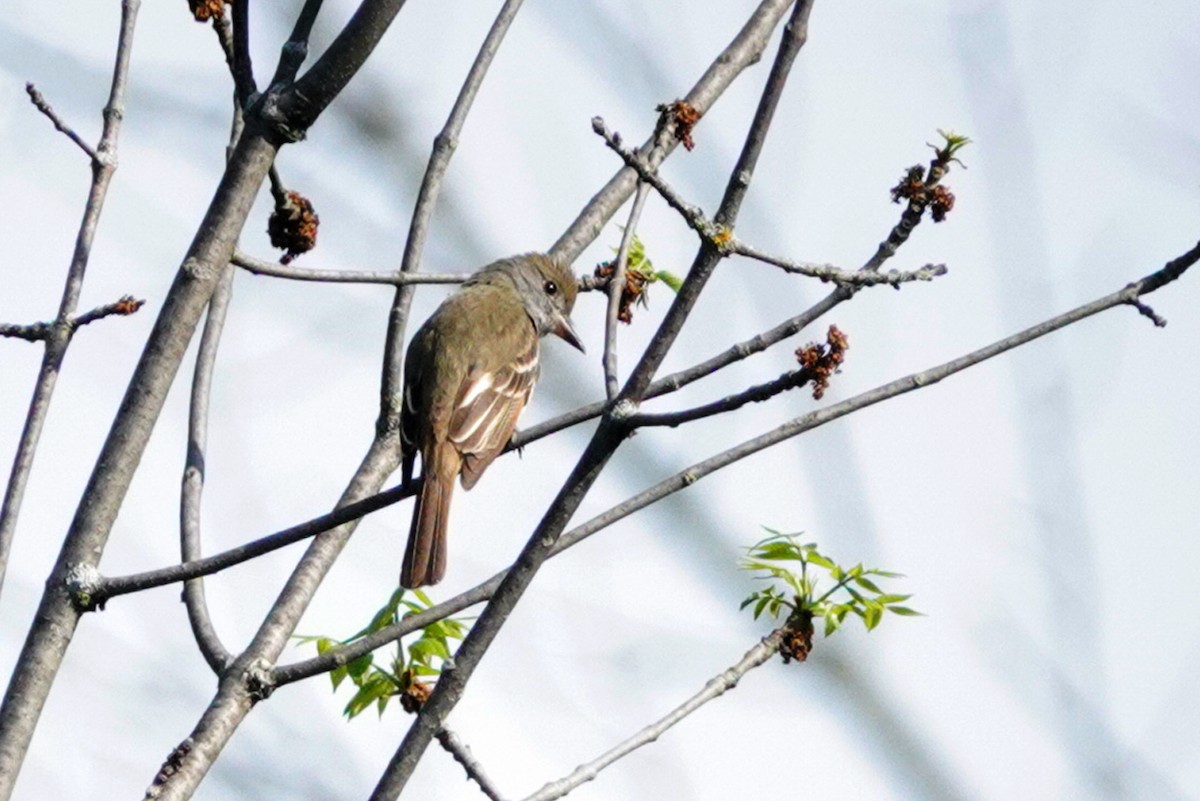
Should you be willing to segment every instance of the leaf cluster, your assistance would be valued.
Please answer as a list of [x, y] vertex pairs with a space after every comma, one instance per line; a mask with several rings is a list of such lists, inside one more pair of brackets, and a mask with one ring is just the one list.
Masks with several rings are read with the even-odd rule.
[[[343, 710], [348, 719], [355, 717], [374, 703], [380, 716], [393, 696], [418, 695], [428, 689], [423, 679], [435, 679], [451, 656], [450, 640], [463, 640], [467, 630], [466, 618], [446, 618], [430, 624], [408, 638], [397, 641], [395, 653], [387, 664], [376, 663], [374, 653], [368, 653], [330, 672], [330, 677], [334, 691], [348, 679], [358, 689]], [[297, 637], [303, 643], [314, 643], [319, 655], [340, 646], [349, 644], [400, 621], [403, 617], [421, 612], [433, 605], [424, 591], [398, 588], [365, 628], [342, 640], [324, 636]]]
[[[765, 612], [774, 618], [784, 617], [791, 620], [807, 616], [824, 619], [824, 634], [827, 638], [838, 630], [847, 616], [853, 614], [859, 617], [869, 632], [879, 625], [886, 611], [903, 616], [918, 616], [920, 612], [903, 605], [911, 596], [887, 593], [877, 583], [878, 579], [902, 578], [902, 574], [866, 567], [860, 563], [848, 568], [840, 565], [819, 551], [815, 543], [801, 543], [795, 534], [786, 534], [764, 527], [770, 535], [747, 549], [747, 555], [741, 562], [742, 569], [756, 571], [758, 578], [772, 583], [743, 600], [740, 608], [752, 607], [755, 620]], [[820, 593], [822, 577], [833, 581], [832, 587]]]

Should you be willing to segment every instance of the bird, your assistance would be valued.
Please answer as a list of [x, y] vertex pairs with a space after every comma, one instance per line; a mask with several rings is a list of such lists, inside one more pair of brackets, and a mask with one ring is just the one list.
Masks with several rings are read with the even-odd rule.
[[540, 371], [540, 338], [552, 333], [586, 353], [570, 317], [578, 289], [571, 269], [554, 257], [536, 252], [497, 260], [477, 270], [435, 310], [413, 337], [406, 353], [400, 427], [403, 481], [411, 481], [416, 455], [421, 457], [422, 485], [416, 500], [400, 578], [401, 586], [411, 589], [434, 584], [444, 577], [447, 558], [447, 524], [455, 480], [460, 478], [463, 490], [470, 490], [511, 439], [519, 416], [529, 401]]

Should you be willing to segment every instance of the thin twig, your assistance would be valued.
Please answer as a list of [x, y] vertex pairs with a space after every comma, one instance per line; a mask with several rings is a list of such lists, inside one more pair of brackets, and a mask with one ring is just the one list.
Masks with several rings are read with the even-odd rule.
[[629, 253], [650, 186], [640, 181], [622, 238], [608, 288], [608, 301], [606, 315], [605, 346], [602, 361], [607, 397], [611, 400], [615, 398], [619, 389], [617, 373], [617, 334], [619, 310], [625, 287]]
[[65, 135], [87, 154], [90, 161], [95, 162], [98, 158], [96, 151], [70, 126], [63, 121], [32, 82], [26, 82], [26, 89], [31, 101], [36, 108], [49, 119], [57, 130]]
[[260, 259], [236, 251], [231, 263], [253, 274], [312, 282], [347, 283], [361, 283], [400, 286], [410, 284], [459, 284], [469, 276], [465, 274], [445, 273], [403, 273], [389, 272], [321, 270], [298, 267]]
[[[306, 0], [287, 41], [283, 47], [276, 71], [271, 82], [272, 86], [293, 81], [308, 52], [308, 42], [312, 28], [321, 9], [323, 0]], [[399, 6], [395, 9], [398, 13]]]
[[[3, 584], [23, 497], [55, 387], [75, 325], [71, 321], [76, 311], [100, 216], [116, 164], [117, 139], [124, 110], [131, 50], [139, 0], [123, 0], [117, 50], [108, 100], [102, 113], [103, 121], [100, 142], [94, 150], [69, 134], [90, 155], [92, 178], [55, 322], [42, 338], [46, 345], [0, 510], [0, 591]], [[6, 756], [3, 746], [5, 735], [10, 731], [26, 744], [31, 736], [36, 714], [26, 719], [18, 712], [10, 730], [0, 710], [0, 776], [15, 776], [25, 749], [23, 745], [16, 756]], [[61, 122], [31, 85], [27, 88], [33, 103], [63, 131]], [[0, 799], [12, 785], [0, 778]]]
[[249, 43], [249, 12], [250, 0], [236, 0], [232, 5], [232, 41], [233, 55], [231, 66], [239, 108], [244, 108], [248, 101], [257, 91]]
[[602, 770], [641, 747], [655, 741], [672, 727], [704, 705], [734, 688], [747, 672], [764, 664], [779, 650], [783, 635], [783, 629], [775, 629], [745, 654], [741, 660], [707, 682], [702, 690], [666, 715], [591, 761], [580, 766], [567, 776], [547, 784], [523, 801], [551, 801], [560, 798], [585, 783], [594, 780]]
[[[481, 85], [504, 38], [524, 0], [505, 0], [477, 53], [443, 127], [436, 137], [415, 203], [399, 271], [402, 275], [418, 272], [430, 224], [445, 173], [458, 144], [458, 139]], [[403, 378], [403, 343], [414, 290], [405, 283], [397, 287], [389, 315], [381, 379], [381, 406], [377, 429], [389, 430], [398, 425]]]
[[756, 385], [713, 402], [684, 410], [662, 413], [639, 413], [630, 418], [630, 425], [637, 427], [647, 427], [662, 426], [673, 427], [700, 419], [736, 410], [749, 403], [766, 401], [786, 391], [802, 386], [812, 378], [811, 372], [804, 368], [786, 372], [771, 381]]
[[[206, 472], [208, 415], [216, 356], [232, 292], [232, 285], [235, 272], [232, 267], [228, 267], [211, 300], [205, 325], [198, 348], [190, 398], [188, 440], [188, 446], [181, 486], [180, 511], [181, 560], [185, 563], [201, 558], [201, 502]], [[205, 598], [204, 584], [199, 577], [184, 581], [183, 598], [194, 637], [203, 657], [213, 671], [219, 674], [231, 660], [232, 656], [221, 640], [212, 622]]]
[[68, 340], [78, 328], [110, 316], [126, 316], [134, 314], [144, 305], [145, 301], [126, 295], [117, 301], [94, 308], [82, 314], [71, 317], [63, 324], [58, 321], [42, 322], [21, 325], [0, 323], [0, 337], [21, 338], [31, 342], [42, 341], [49, 341], [54, 338], [57, 330], [61, 330]]
[[884, 284], [897, 288], [904, 283], [916, 281], [928, 282], [947, 273], [948, 269], [945, 264], [927, 264], [915, 270], [909, 271], [890, 270], [885, 272], [848, 271], [831, 264], [821, 264], [794, 261], [762, 252], [735, 237], [731, 237], [725, 246], [729, 252], [773, 265], [787, 272], [852, 286], [872, 286]]
[[[730, 85], [746, 69], [759, 61], [773, 31], [794, 0], [763, 0], [736, 35], [681, 100], [703, 117]], [[569, 262], [574, 260], [600, 233], [607, 222], [634, 192], [638, 176], [630, 167], [622, 167], [594, 196], [550, 249], [550, 253]], [[638, 151], [646, 164], [655, 169], [672, 153], [680, 142], [672, 127], [665, 132], [656, 129]]]
[[707, 218], [699, 207], [688, 202], [653, 169], [648, 166], [639, 154], [624, 145], [620, 134], [610, 130], [601, 116], [592, 119], [593, 129], [624, 162], [637, 173], [640, 179], [654, 188], [665, 201], [684, 218], [685, 222], [704, 240], [708, 240], [723, 253], [740, 255], [774, 265], [788, 272], [846, 285], [869, 286], [885, 284], [897, 287], [903, 283], [914, 281], [928, 281], [947, 272], [945, 265], [927, 265], [915, 271], [903, 272], [894, 270], [883, 273], [872, 271], [850, 271], [832, 265], [798, 262], [767, 254], [738, 239], [727, 229], [722, 229]]
[[[890, 382], [836, 404], [808, 413], [761, 435], [694, 464], [651, 486], [562, 535], [552, 550], [551, 557], [576, 545], [601, 530], [636, 512], [694, 484], [702, 478], [761, 450], [869, 406], [932, 384], [993, 357], [1118, 305], [1127, 305], [1175, 280], [1200, 259], [1199, 242], [1194, 248], [1170, 262], [1160, 270], [1115, 292], [952, 361]], [[332, 670], [415, 631], [491, 598], [508, 573], [501, 571], [482, 583], [458, 595], [353, 642], [307, 660], [274, 668], [271, 686], [281, 686]]]
[[[737, 162], [731, 172], [722, 201], [712, 223], [718, 231], [733, 229], [794, 60], [807, 39], [807, 24], [813, 0], [797, 0], [790, 17], [784, 28], [781, 42]], [[714, 239], [705, 237], [701, 241], [701, 246], [671, 305], [622, 390], [620, 397], [636, 403], [640, 400], [679, 334], [706, 283], [725, 254]]]
[[213, 574], [286, 546], [332, 530], [347, 523], [356, 521], [368, 514], [395, 504], [413, 495], [421, 484], [419, 479], [365, 497], [360, 500], [340, 506], [331, 512], [213, 555], [134, 574], [102, 578], [93, 597], [98, 604], [115, 597]]
[[504, 798], [486, 774], [481, 764], [474, 757], [469, 747], [452, 731], [444, 727], [435, 736], [442, 746], [464, 769], [469, 780], [474, 781], [483, 793], [492, 801], [504, 801]]

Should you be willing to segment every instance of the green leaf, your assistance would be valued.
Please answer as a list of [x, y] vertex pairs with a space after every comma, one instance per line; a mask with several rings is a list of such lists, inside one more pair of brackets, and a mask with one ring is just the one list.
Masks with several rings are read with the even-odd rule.
[[825, 625], [824, 626], [824, 636], [829, 637], [840, 628], [842, 621], [841, 617], [836, 614], [832, 614], [833, 608], [831, 607], [824, 616]]
[[680, 277], [666, 270], [660, 270], [653, 273], [654, 278], [662, 281], [675, 292], [678, 293], [682, 287], [684, 281]]
[[883, 612], [883, 608], [878, 605], [872, 604], [867, 606], [864, 611], [863, 620], [867, 631], [871, 631], [878, 625], [882, 618]]
[[861, 575], [854, 578], [855, 583], [864, 588], [878, 595], [882, 594], [882, 590], [874, 583]]
[[874, 600], [885, 605], [897, 603], [909, 599], [913, 595], [879, 594]]
[[370, 668], [373, 662], [373, 653], [367, 653], [347, 663], [346, 668], [349, 675], [354, 678], [359, 678]]
[[330, 677], [333, 690], [336, 691], [341, 683], [343, 682], [348, 675], [348, 671], [345, 665], [334, 668], [330, 673]]
[[891, 605], [886, 608], [897, 615], [906, 616], [926, 616], [922, 613], [908, 607]]
[[[833, 561], [813, 550], [806, 554], [806, 561], [812, 564], [816, 565], [832, 572], [836, 569], [839, 574], [841, 571]], [[835, 574], [835, 578], [841, 577]]]
[[345, 708], [344, 713], [349, 718], [355, 717], [374, 702], [381, 696], [390, 694], [396, 689], [386, 677], [380, 674], [373, 674], [361, 687]]

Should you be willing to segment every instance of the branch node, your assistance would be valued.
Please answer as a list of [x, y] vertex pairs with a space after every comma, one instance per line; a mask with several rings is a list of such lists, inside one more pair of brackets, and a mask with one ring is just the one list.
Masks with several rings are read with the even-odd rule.
[[267, 660], [260, 658], [253, 662], [246, 670], [243, 677], [245, 684], [246, 690], [253, 703], [265, 700], [272, 694], [276, 686], [273, 677], [273, 666]]
[[609, 413], [610, 418], [616, 422], [623, 422], [633, 417], [638, 412], [639, 404], [633, 400], [628, 398], [623, 398], [613, 405]]
[[71, 598], [72, 602], [79, 611], [94, 611], [98, 609], [103, 609], [104, 601], [100, 594], [103, 584], [103, 577], [95, 566], [87, 563], [79, 563], [71, 566], [64, 578], [64, 585]]

